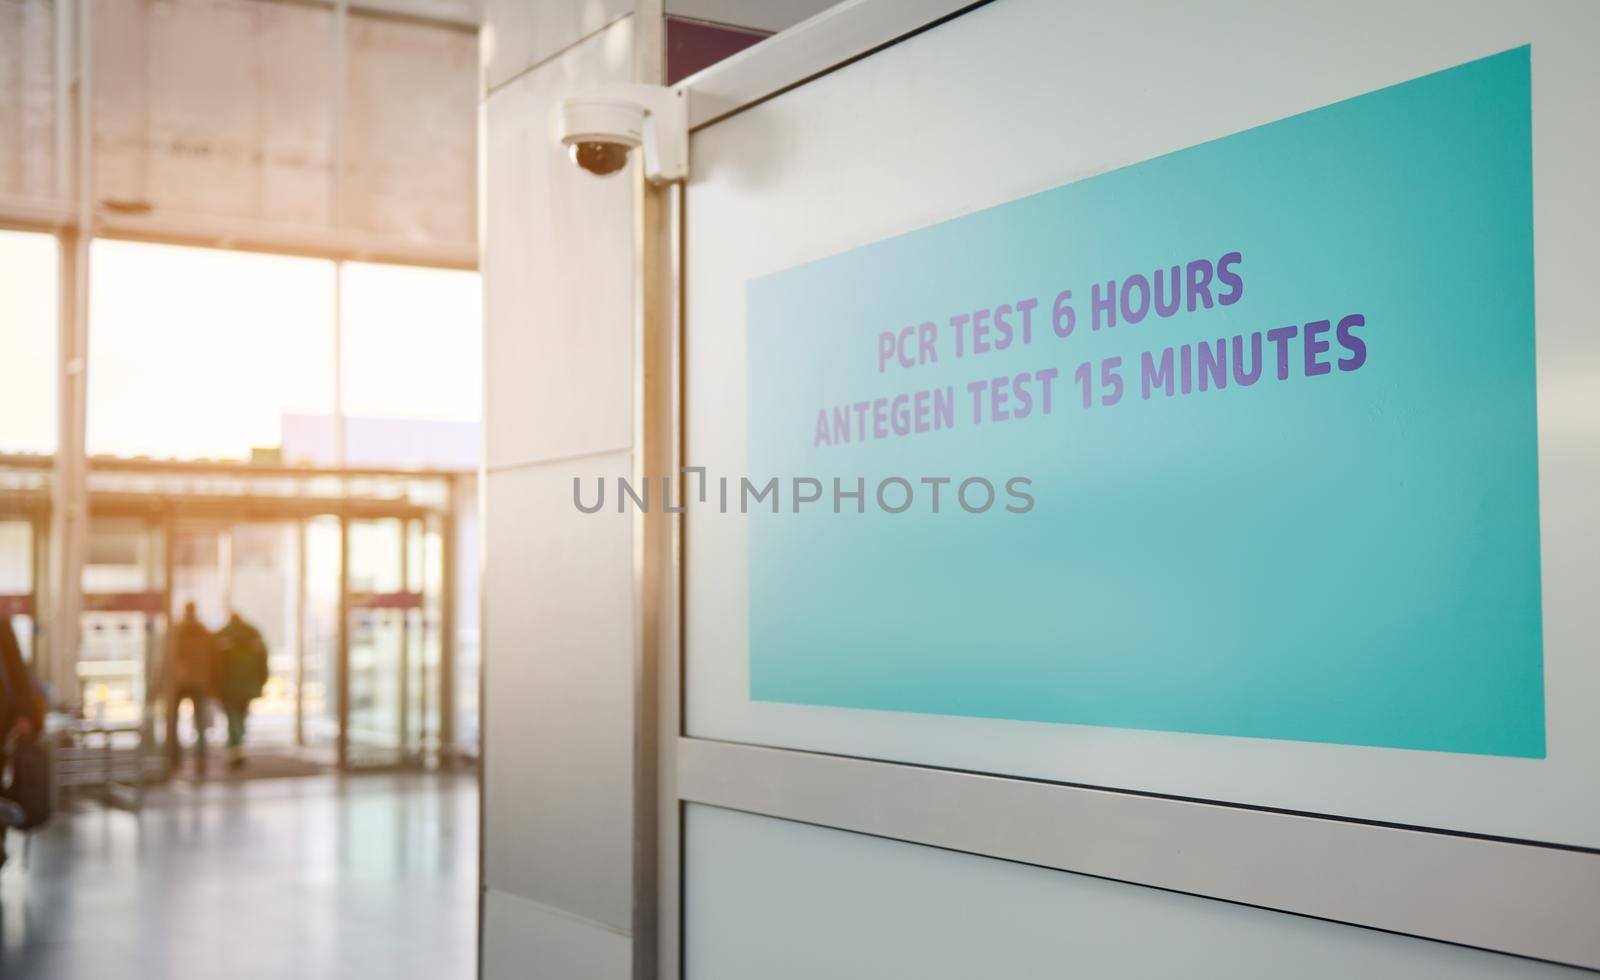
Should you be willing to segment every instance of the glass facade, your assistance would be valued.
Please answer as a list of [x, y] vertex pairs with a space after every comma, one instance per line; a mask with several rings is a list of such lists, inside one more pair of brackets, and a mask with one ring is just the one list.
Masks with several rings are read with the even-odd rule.
[[56, 444], [56, 369], [59, 254], [56, 237], [46, 234], [0, 230], [0, 352], [0, 452], [52, 453]]
[[[481, 390], [480, 296], [477, 273], [101, 239], [91, 243], [87, 422], [89, 523], [76, 691], [56, 691], [59, 702], [79, 704], [88, 719], [162, 743], [168, 625], [191, 600], [204, 624], [216, 629], [235, 610], [261, 631], [269, 649], [269, 678], [251, 713], [250, 744], [331, 762], [342, 757], [351, 766], [407, 764], [475, 750], [478, 659], [474, 495], [462, 471], [474, 465]], [[0, 313], [0, 604], [30, 661], [49, 657], [49, 547], [55, 433], [60, 246], [53, 234], [0, 231], [0, 280], [10, 301]], [[344, 446], [361, 469], [333, 466], [340, 405], [347, 419]], [[187, 701], [179, 712], [178, 737], [192, 740], [196, 720]], [[396, 445], [410, 452], [386, 464]]]

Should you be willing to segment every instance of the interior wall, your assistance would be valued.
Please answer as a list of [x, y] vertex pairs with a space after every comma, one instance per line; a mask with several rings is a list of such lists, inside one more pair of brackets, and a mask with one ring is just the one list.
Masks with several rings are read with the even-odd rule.
[[633, 955], [635, 666], [632, 515], [580, 512], [572, 505], [573, 481], [626, 476], [633, 466], [633, 248], [635, 165], [602, 180], [575, 169], [552, 138], [555, 101], [572, 88], [633, 79], [636, 31], [630, 4], [526, 3], [500, 0], [489, 3], [484, 41], [484, 252], [486, 399], [484, 513], [484, 759], [482, 976], [596, 980], [631, 976]]
[[904, 976], [927, 980], [964, 980], [976, 977], [1176, 977], [1239, 980], [1340, 980], [1351, 977], [1402, 980], [1579, 980], [1578, 970], [1162, 890], [706, 806], [690, 805], [686, 813], [686, 975], [696, 980], [789, 979]]
[[344, 133], [337, 157], [343, 174], [342, 205], [335, 202], [337, 85], [333, 11], [326, 7], [239, 0], [134, 0], [94, 8], [95, 200], [126, 211], [209, 215], [365, 231], [424, 241], [471, 243], [475, 237], [475, 141], [474, 114], [476, 39], [470, 31], [351, 12], [346, 37]]
[[48, 0], [0, 0], [0, 196], [47, 198], [56, 195], [55, 144], [54, 4]]
[[[237, 223], [278, 229], [291, 238], [315, 241], [337, 232], [358, 235], [368, 242], [439, 248], [470, 257], [476, 243], [476, 125], [478, 37], [469, 19], [444, 21], [359, 7], [350, 11], [344, 36], [342, 111], [333, 6], [249, 0], [121, 0], [91, 6], [92, 198], [100, 214], [225, 229]], [[58, 187], [57, 138], [71, 130], [57, 131], [56, 3], [51, 0], [0, 0], [0, 199], [26, 206], [60, 202], [73, 193], [70, 181]]]

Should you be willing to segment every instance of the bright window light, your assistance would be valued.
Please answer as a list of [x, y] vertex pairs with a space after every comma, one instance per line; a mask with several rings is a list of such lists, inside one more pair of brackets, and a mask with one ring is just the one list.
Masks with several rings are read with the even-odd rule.
[[281, 442], [282, 416], [288, 413], [332, 414], [334, 370], [335, 265], [327, 260], [97, 239], [91, 249], [90, 351], [88, 448], [91, 453], [172, 458], [249, 458], [253, 447], [278, 447]]
[[482, 400], [481, 296], [479, 275], [475, 272], [346, 262], [343, 281], [345, 414], [471, 422], [480, 421]]
[[58, 247], [55, 237], [47, 234], [0, 231], [0, 452], [52, 453], [56, 444], [56, 361], [58, 318]]

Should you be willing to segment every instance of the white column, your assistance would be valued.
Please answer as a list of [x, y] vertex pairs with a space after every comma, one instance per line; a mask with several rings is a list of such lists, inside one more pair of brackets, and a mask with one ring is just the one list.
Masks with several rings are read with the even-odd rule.
[[[51, 602], [48, 639], [50, 656], [47, 677], [59, 702], [76, 703], [79, 699], [76, 667], [81, 639], [82, 577], [88, 530], [86, 432], [88, 365], [88, 296], [90, 245], [93, 232], [92, 183], [91, 21], [87, 0], [75, 6], [74, 84], [76, 230], [61, 235], [60, 287], [57, 362], [57, 407], [58, 435], [52, 484], [51, 539]], [[68, 68], [67, 45], [58, 40], [57, 48], [61, 71]], [[68, 19], [58, 16], [58, 29], [64, 29]]]

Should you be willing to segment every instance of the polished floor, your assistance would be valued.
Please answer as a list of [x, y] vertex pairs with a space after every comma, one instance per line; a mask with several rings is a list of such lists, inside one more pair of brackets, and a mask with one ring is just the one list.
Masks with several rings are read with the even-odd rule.
[[21, 839], [10, 837], [11, 860], [0, 874], [0, 979], [14, 980], [154, 980], [204, 978], [223, 980], [358, 978], [466, 980], [475, 974], [477, 789], [471, 775], [367, 775], [269, 779], [190, 785], [180, 782], [150, 795], [139, 814], [81, 804], [35, 835], [24, 866]]

